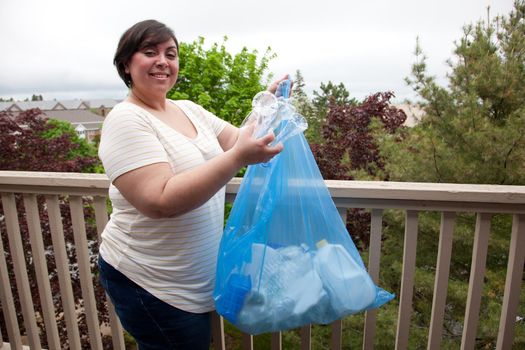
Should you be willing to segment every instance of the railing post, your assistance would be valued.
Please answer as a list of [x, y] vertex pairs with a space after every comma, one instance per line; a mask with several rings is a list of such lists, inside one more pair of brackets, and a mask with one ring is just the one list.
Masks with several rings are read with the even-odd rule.
[[475, 341], [481, 301], [481, 295], [483, 288], [483, 283], [489, 238], [491, 219], [491, 215], [486, 213], [478, 213], [477, 216], [471, 269], [469, 283], [469, 287], [461, 346], [461, 350], [475, 349]]
[[251, 334], [243, 333], [242, 334], [242, 344], [241, 348], [244, 350], [253, 350], [253, 345], [254, 347], [253, 341], [253, 337]]
[[427, 350], [436, 350], [440, 349], [447, 292], [452, 250], [453, 232], [456, 214], [452, 212], [443, 212], [441, 216], [441, 221], [437, 266], [434, 287], [434, 291], [432, 307], [431, 320]]
[[[342, 319], [334, 321], [331, 325], [332, 330], [331, 341], [331, 350], [338, 350], [342, 348], [342, 334], [343, 328]], [[348, 208], [344, 207], [337, 207], [338, 211], [345, 227], [346, 227]]]
[[406, 214], [405, 227], [404, 247], [403, 254], [403, 267], [399, 309], [397, 330], [395, 350], [400, 350], [407, 349], [408, 345], [409, 335], [410, 321], [412, 309], [412, 303], [416, 258], [416, 253], [418, 230], [418, 211], [407, 210]]
[[271, 350], [282, 350], [282, 333], [280, 332], [273, 332], [275, 333], [271, 333]]
[[72, 350], [81, 349], [80, 337], [75, 307], [75, 301], [72, 288], [72, 284], [69, 269], [69, 260], [67, 254], [60, 208], [59, 199], [56, 195], [46, 196], [46, 201], [50, 228], [59, 284], [60, 292], [64, 314], [69, 346]]
[[300, 330], [301, 346], [301, 350], [311, 350], [311, 326], [309, 323], [308, 325], [301, 327]]
[[7, 264], [4, 253], [4, 247], [1, 237], [0, 239], [0, 250], [2, 253], [0, 257], [0, 300], [3, 314], [6, 325], [9, 341], [11, 348], [18, 349], [22, 348], [22, 345], [19, 327], [16, 315], [16, 311], [14, 306], [13, 299], [7, 266]]
[[213, 346], [215, 350], [225, 350], [224, 324], [223, 318], [215, 311], [211, 312], [212, 332]]
[[81, 288], [91, 347], [91, 349], [102, 349], [102, 343], [99, 323], [97, 313], [92, 274], [90, 267], [90, 262], [89, 251], [87, 243], [82, 197], [78, 196], [69, 196], [71, 218], [72, 222], [78, 267], [80, 278]]
[[[119, 319], [116, 315], [114, 307], [108, 295], [106, 293], [106, 302], [108, 306], [109, 321], [111, 329], [113, 350], [125, 350], [125, 344], [123, 334], [123, 329]], [[97, 230], [98, 243], [100, 244], [101, 240], [101, 235], [108, 221], [108, 215], [106, 205], [106, 197], [94, 196], [93, 201], [93, 205], [95, 210], [95, 214]]]
[[45, 325], [49, 349], [57, 349], [61, 348], [52, 296], [46, 260], [44, 253], [45, 250], [42, 237], [42, 232], [40, 222], [37, 198], [35, 194], [24, 194], [24, 204], [26, 211], [26, 219], [30, 238], [31, 248], [35, 270], [43, 316]]
[[[378, 284], [380, 264], [381, 246], [382, 224], [382, 209], [371, 209], [371, 225], [370, 234], [369, 255], [368, 272], [374, 283]], [[363, 350], [369, 350], [373, 349], [377, 312], [377, 310], [370, 310], [365, 312], [365, 324], [363, 340]]]
[[20, 300], [24, 322], [30, 347], [33, 349], [41, 349], [41, 344], [39, 336], [39, 331], [36, 320], [33, 304], [33, 299], [31, 293], [24, 254], [24, 250], [22, 242], [18, 217], [15, 197], [13, 193], [4, 193], [1, 195], [3, 205], [10, 248], [13, 264], [18, 293]]
[[514, 215], [512, 229], [510, 246], [504, 296], [501, 315], [496, 349], [501, 350], [510, 349], [512, 346], [516, 315], [518, 309], [520, 296], [520, 287], [522, 280], [525, 257], [525, 215]]

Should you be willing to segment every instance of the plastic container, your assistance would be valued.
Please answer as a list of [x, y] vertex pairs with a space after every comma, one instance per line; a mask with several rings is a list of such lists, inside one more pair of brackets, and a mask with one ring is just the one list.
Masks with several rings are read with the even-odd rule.
[[237, 317], [244, 304], [246, 296], [250, 291], [252, 286], [250, 276], [237, 274], [231, 274], [227, 283], [227, 287], [230, 292], [223, 297], [220, 303], [216, 305], [218, 312], [219, 312], [233, 322], [237, 322]]
[[376, 287], [366, 271], [359, 265], [353, 259], [342, 245], [338, 244], [330, 244], [324, 239], [316, 244], [318, 249], [315, 258], [315, 265], [321, 279], [330, 297], [330, 301], [332, 308], [338, 312], [345, 313], [349, 311], [356, 312], [363, 310], [373, 305], [376, 297]]

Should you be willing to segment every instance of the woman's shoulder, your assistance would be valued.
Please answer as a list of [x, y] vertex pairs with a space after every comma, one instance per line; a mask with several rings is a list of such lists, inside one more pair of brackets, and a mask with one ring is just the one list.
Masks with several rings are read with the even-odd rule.
[[203, 107], [194, 102], [190, 100], [179, 100], [167, 99], [169, 102], [174, 104], [180, 107], [198, 108], [203, 109]]
[[185, 112], [188, 113], [188, 112], [200, 119], [204, 118], [206, 120], [205, 115], [207, 111], [201, 106], [198, 104], [190, 100], [169, 100], [170, 102], [174, 104]]
[[105, 119], [107, 120], [116, 119], [127, 118], [131, 118], [144, 119], [144, 114], [140, 107], [132, 103], [126, 101], [122, 101], [114, 106], [108, 114]]

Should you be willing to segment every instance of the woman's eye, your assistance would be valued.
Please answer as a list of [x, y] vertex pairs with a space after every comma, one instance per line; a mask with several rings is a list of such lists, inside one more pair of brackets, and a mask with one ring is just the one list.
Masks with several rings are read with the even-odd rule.
[[156, 54], [156, 52], [152, 51], [145, 51], [144, 54], [149, 57], [155, 56]]
[[166, 56], [167, 58], [173, 60], [177, 58], [177, 55], [173, 53], [168, 53]]

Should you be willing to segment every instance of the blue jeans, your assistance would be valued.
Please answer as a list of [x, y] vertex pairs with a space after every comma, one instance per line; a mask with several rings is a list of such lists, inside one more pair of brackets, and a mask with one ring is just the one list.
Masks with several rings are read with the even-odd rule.
[[211, 318], [210, 313], [196, 314], [177, 309], [154, 296], [129, 279], [106, 262], [99, 256], [98, 263], [101, 283], [111, 300], [124, 329], [133, 336], [139, 346], [139, 350], [159, 350], [174, 349], [209, 350], [211, 335]]

